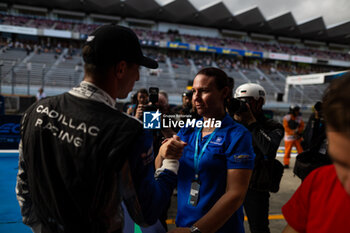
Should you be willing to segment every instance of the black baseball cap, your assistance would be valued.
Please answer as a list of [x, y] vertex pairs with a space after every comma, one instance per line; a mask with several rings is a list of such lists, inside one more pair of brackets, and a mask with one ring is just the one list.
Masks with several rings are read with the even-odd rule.
[[137, 35], [129, 28], [113, 24], [109, 24], [98, 27], [94, 32], [89, 35], [84, 45], [84, 48], [87, 44], [92, 49], [91, 53], [83, 54], [83, 58], [85, 63], [98, 65], [110, 65], [123, 60], [127, 62], [132, 62], [140, 65], [145, 67], [154, 69], [158, 67], [158, 63], [154, 60], [143, 55], [139, 41]]

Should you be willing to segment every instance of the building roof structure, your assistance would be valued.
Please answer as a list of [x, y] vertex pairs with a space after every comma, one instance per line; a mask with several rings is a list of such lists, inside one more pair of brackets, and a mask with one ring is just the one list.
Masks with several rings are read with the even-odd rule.
[[[350, 21], [328, 27], [327, 28], [322, 17], [314, 18], [298, 24], [290, 11], [270, 19], [266, 19], [259, 8], [255, 6], [251, 8], [242, 10], [233, 14], [222, 1], [217, 1], [210, 4], [199, 9], [195, 8], [189, 0], [169, 0], [164, 5], [160, 5], [156, 0], [66, 0], [30, 0], [30, 6], [45, 7], [49, 9], [58, 9], [83, 12], [87, 14], [105, 14], [114, 16], [152, 20], [156, 22], [165, 22], [210, 27], [220, 29], [241, 31], [251, 33], [258, 33], [309, 40], [315, 40], [325, 42], [330, 42], [344, 44], [350, 44]], [[28, 0], [3, 0], [4, 3], [11, 5], [16, 4], [28, 5]]]

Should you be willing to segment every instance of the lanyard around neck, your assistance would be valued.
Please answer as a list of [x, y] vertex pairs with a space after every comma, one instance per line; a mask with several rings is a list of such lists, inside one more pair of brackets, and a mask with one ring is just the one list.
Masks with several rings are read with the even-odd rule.
[[199, 168], [199, 163], [209, 143], [214, 136], [216, 132], [217, 129], [216, 129], [212, 132], [202, 148], [202, 149], [200, 152], [200, 154], [198, 154], [199, 147], [199, 143], [201, 136], [202, 128], [201, 128], [197, 131], [196, 140], [195, 150], [194, 159], [194, 163], [195, 175], [195, 179], [198, 180]]

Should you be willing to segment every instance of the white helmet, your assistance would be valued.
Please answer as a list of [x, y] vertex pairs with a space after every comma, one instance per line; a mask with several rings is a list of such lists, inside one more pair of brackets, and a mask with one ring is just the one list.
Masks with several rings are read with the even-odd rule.
[[259, 98], [263, 98], [264, 102], [262, 103], [265, 104], [266, 100], [266, 94], [265, 90], [261, 85], [254, 83], [247, 83], [239, 86], [236, 90], [234, 96], [236, 98], [248, 97], [252, 97], [257, 100], [259, 100]]

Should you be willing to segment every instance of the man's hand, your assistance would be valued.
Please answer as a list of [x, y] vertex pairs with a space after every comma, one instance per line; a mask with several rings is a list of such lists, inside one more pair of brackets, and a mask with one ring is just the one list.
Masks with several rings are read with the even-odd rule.
[[180, 140], [180, 139], [177, 135], [173, 135], [173, 137], [169, 139], [160, 147], [159, 151], [158, 156], [160, 155], [162, 159], [180, 159], [182, 155], [183, 150], [187, 143]]
[[238, 114], [234, 114], [234, 118], [237, 122], [241, 123], [246, 126], [247, 126], [257, 121], [253, 114], [248, 103], [246, 103], [246, 104], [248, 111], [239, 113]]

